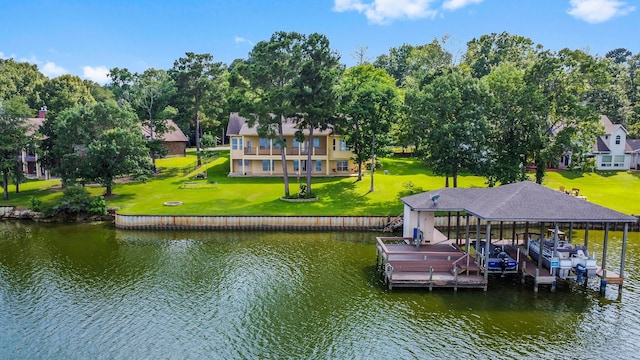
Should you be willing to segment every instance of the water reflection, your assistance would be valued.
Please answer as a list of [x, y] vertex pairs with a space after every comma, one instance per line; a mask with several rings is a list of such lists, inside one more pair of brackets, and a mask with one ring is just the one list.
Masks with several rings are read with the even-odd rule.
[[[515, 278], [492, 278], [489, 291], [467, 290], [400, 290], [388, 292], [375, 272], [375, 233], [348, 233], [126, 231], [116, 230], [107, 225], [79, 225], [57, 226], [0, 223], [0, 353], [9, 358], [85, 359], [90, 358], [245, 358], [365, 359], [408, 358], [616, 358], [633, 357], [636, 352], [632, 339], [639, 335], [638, 260], [640, 241], [635, 233], [630, 238], [627, 255], [627, 279], [622, 300], [616, 300], [617, 290], [612, 288], [604, 298], [597, 293], [597, 286], [561, 285], [555, 294], [543, 287], [538, 294]], [[609, 262], [616, 270], [619, 259], [620, 233], [610, 233]], [[602, 254], [601, 234], [589, 231], [590, 249]], [[609, 351], [612, 343], [619, 347], [617, 352]]]

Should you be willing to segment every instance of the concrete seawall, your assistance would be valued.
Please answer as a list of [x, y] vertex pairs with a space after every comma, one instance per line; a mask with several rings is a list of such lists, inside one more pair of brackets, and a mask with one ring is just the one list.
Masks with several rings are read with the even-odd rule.
[[382, 230], [391, 218], [387, 216], [199, 216], [145, 215], [124, 215], [115, 213], [115, 227], [121, 229], [182, 229], [189, 230], [193, 229], [246, 230], [252, 229], [287, 230]]

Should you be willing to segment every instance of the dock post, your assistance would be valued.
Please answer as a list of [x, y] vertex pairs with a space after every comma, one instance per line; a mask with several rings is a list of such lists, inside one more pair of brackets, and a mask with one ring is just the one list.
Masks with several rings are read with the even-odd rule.
[[[521, 270], [520, 268], [521, 274], [521, 283], [524, 285], [526, 281], [526, 261], [523, 260], [522, 263]], [[517, 250], [520, 251], [520, 249]]]
[[429, 290], [431, 293], [432, 289], [433, 281], [432, 279], [433, 275], [433, 271], [434, 271], [433, 267], [430, 267], [429, 285]]
[[454, 266], [454, 292], [457, 292], [457, 288], [458, 280], [457, 282], [458, 273], [456, 268]]
[[538, 293], [538, 278], [540, 270], [537, 268], [536, 267], [534, 282], [534, 292]]
[[556, 290], [557, 280], [553, 280], [551, 286], [551, 292], [555, 292]]
[[623, 240], [621, 253], [620, 268], [620, 273], [621, 281], [618, 287], [618, 292], [620, 297], [622, 294], [623, 282], [624, 276], [624, 272], [626, 257], [627, 238], [628, 236], [628, 227], [629, 227], [628, 223], [624, 223], [623, 234]]
[[606, 277], [607, 272], [606, 268], [607, 264], [606, 265], [607, 255], [608, 246], [609, 228], [609, 223], [605, 223], [605, 227], [603, 247], [602, 262], [602, 276], [600, 284], [600, 292], [603, 296], [606, 292], [606, 286], [607, 284]]

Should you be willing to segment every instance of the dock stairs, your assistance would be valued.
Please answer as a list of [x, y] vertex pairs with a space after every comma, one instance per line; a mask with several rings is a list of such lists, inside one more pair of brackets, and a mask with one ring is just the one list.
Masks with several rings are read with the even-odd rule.
[[385, 226], [383, 230], [385, 232], [393, 232], [399, 228], [403, 227], [403, 214], [401, 214], [391, 219]]

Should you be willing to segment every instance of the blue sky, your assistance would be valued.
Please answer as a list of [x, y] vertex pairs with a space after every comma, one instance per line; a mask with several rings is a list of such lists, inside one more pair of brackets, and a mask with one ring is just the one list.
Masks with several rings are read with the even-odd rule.
[[402, 44], [421, 45], [448, 34], [446, 46], [459, 61], [467, 42], [484, 34], [507, 32], [528, 37], [545, 48], [554, 51], [564, 48], [580, 49], [601, 57], [614, 48], [627, 48], [635, 54], [640, 52], [640, 3], [636, 0], [225, 0], [101, 0], [15, 1], [3, 0], [0, 9], [0, 58], [11, 58], [36, 64], [45, 75], [53, 77], [68, 73], [103, 83], [107, 82], [106, 73], [112, 67], [127, 68], [135, 73], [150, 68], [169, 69], [185, 52], [212, 53], [214, 60], [229, 64], [236, 58], [246, 58], [256, 42], [268, 40], [275, 31], [295, 31], [306, 34], [317, 32], [327, 36], [333, 49], [338, 51], [344, 64], [351, 67], [355, 62], [352, 54], [359, 47], [365, 47], [371, 60]]

